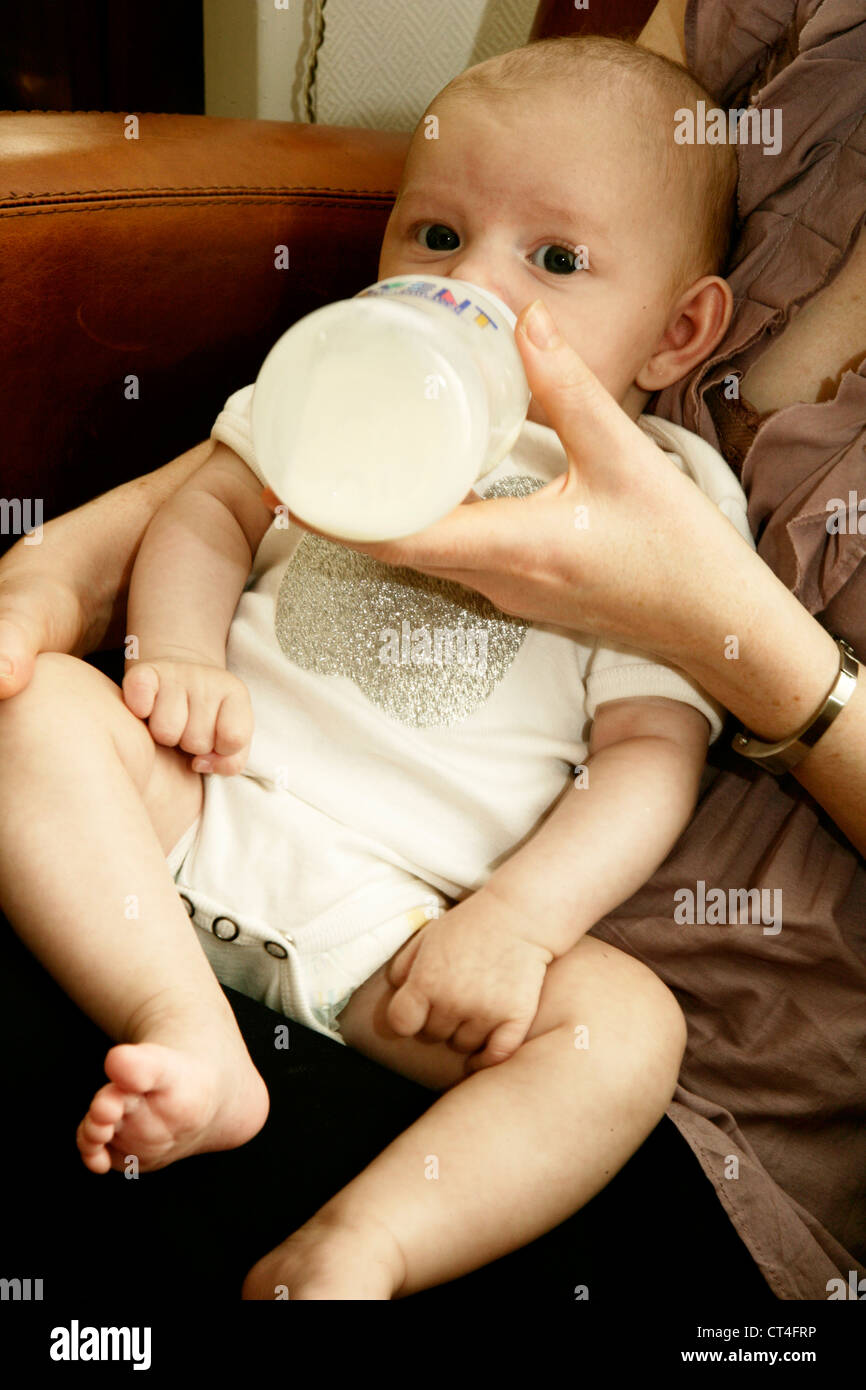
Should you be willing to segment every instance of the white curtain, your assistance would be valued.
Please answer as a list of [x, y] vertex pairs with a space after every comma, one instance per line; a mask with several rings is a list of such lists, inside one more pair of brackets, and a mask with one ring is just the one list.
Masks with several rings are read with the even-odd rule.
[[539, 0], [328, 0], [324, 11], [325, 37], [317, 59], [317, 120], [322, 123], [408, 131], [412, 130], [432, 97], [453, 77], [468, 66], [526, 43]]
[[[318, 52], [313, 102], [318, 123], [411, 131], [432, 97], [455, 75], [470, 65], [526, 43], [539, 0], [326, 0], [324, 40]], [[203, 0], [205, 67], [205, 111], [211, 116], [307, 121], [305, 89], [320, 13], [319, 0]]]

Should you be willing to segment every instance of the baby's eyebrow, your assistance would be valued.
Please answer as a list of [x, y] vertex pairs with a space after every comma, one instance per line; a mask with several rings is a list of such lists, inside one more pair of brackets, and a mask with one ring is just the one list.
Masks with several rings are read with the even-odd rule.
[[[521, 201], [521, 206], [526, 209], [526, 218], [541, 219], [553, 223], [559, 223], [562, 227], [573, 226], [582, 232], [588, 232], [591, 238], [610, 240], [610, 229], [585, 209], [564, 207], [539, 199], [531, 197]], [[453, 197], [453, 190], [445, 188], [409, 186], [400, 193], [395, 205], [417, 201], [429, 202], [446, 201]]]
[[527, 206], [533, 215], [578, 226], [582, 230], [588, 231], [594, 236], [607, 236], [607, 228], [585, 209], [570, 207], [563, 207], [548, 203], [543, 200], [532, 199], [527, 201]]

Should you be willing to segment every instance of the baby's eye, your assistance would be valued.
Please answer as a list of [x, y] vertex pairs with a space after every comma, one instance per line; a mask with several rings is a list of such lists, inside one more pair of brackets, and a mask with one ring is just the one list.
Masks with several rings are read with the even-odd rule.
[[427, 249], [434, 251], [450, 251], [455, 249], [459, 243], [459, 238], [455, 232], [444, 224], [430, 223], [419, 226], [416, 236], [416, 240], [422, 240]]
[[544, 253], [543, 268], [554, 274], [569, 274], [580, 268], [575, 263], [575, 252], [566, 247], [548, 242], [533, 253], [532, 260], [534, 264], [539, 264], [535, 259], [540, 253]]

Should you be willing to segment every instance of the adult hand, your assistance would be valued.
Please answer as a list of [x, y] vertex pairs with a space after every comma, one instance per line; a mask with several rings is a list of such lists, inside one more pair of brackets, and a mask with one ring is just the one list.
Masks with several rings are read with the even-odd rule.
[[[524, 498], [498, 498], [459, 507], [437, 523], [407, 538], [374, 544], [343, 542], [382, 561], [452, 580], [480, 592], [505, 612], [621, 643], [685, 671], [759, 738], [772, 742], [789, 737], [822, 704], [839, 670], [837, 645], [713, 503], [625, 413], [554, 326], [549, 346], [537, 346], [526, 334], [536, 303], [523, 309], [516, 324], [516, 338], [532, 393], [563, 444], [568, 467], [558, 479]], [[861, 679], [854, 698], [794, 774], [861, 851], [866, 854], [866, 682]], [[730, 637], [737, 637], [737, 660], [729, 659]]]
[[78, 652], [82, 650], [86, 627], [76, 591], [62, 576], [39, 570], [32, 552], [22, 551], [23, 541], [19, 541], [0, 562], [0, 699], [8, 698], [26, 687], [31, 677], [37, 654], [42, 651]]
[[[712, 610], [713, 598], [730, 592], [730, 574], [754, 559], [753, 553], [712, 501], [684, 475], [625, 413], [554, 326], [539, 300], [519, 315], [515, 334], [531, 390], [566, 449], [567, 472], [527, 497], [490, 499], [480, 506], [462, 504], [443, 519], [407, 538], [377, 543], [344, 542], [348, 547], [385, 561], [458, 582], [480, 592], [507, 613], [630, 644], [669, 660], [688, 647]], [[536, 345], [527, 331], [536, 318], [547, 318], [553, 335], [547, 346]]]
[[77, 656], [123, 643], [129, 578], [143, 533], [161, 505], [209, 458], [215, 443], [209, 438], [151, 473], [121, 485], [71, 511], [45, 522], [38, 546], [21, 539], [0, 559], [0, 699], [12, 697], [29, 684], [38, 654], [43, 651], [67, 652]]

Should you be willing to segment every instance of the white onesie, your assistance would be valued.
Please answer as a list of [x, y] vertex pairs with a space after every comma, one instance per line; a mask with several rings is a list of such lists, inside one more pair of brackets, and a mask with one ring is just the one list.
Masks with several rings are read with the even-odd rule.
[[[713, 742], [721, 732], [725, 711], [682, 672], [618, 645], [502, 614], [483, 597], [458, 585], [381, 563], [277, 519], [260, 544], [228, 634], [227, 665], [249, 688], [255, 724], [248, 765], [236, 778], [207, 777], [203, 814], [168, 860], [219, 979], [338, 1039], [336, 1015], [356, 988], [430, 917], [482, 886], [495, 868], [538, 824], [587, 756], [589, 725], [601, 703], [625, 697], [659, 695], [688, 702], [707, 716]], [[708, 443], [679, 426], [643, 415], [637, 423], [714, 502], [752, 547], [745, 496], [728, 465]], [[483, 496], [521, 496], [550, 481], [568, 467], [563, 446], [553, 429], [527, 421], [513, 450], [475, 489]], [[229, 397], [210, 434], [233, 448], [261, 480], [250, 437], [251, 384]]]

